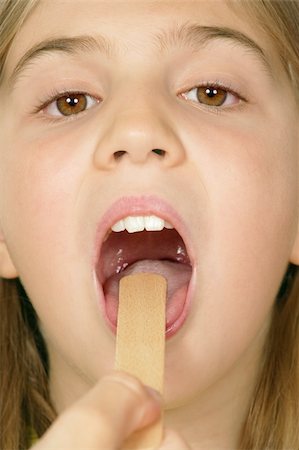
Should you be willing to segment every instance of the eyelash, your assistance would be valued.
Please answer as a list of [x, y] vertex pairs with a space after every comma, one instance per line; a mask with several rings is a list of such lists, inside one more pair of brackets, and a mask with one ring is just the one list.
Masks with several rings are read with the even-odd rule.
[[236, 107], [240, 107], [244, 106], [244, 103], [248, 103], [248, 99], [242, 93], [239, 88], [235, 88], [231, 83], [224, 83], [219, 80], [207, 81], [198, 83], [190, 89], [184, 89], [179, 92], [179, 95], [187, 94], [191, 92], [192, 90], [202, 88], [211, 88], [220, 89], [227, 92], [227, 94], [230, 94], [238, 98], [243, 103], [237, 104], [233, 107], [206, 105], [199, 102], [195, 102], [191, 100], [185, 99], [189, 102], [197, 104], [202, 107], [216, 113], [221, 114], [226, 110], [235, 109]]
[[[57, 90], [53, 89], [44, 97], [38, 101], [37, 106], [33, 110], [32, 115], [35, 115], [42, 112], [42, 111], [60, 98], [69, 95], [83, 95], [88, 96], [99, 102], [102, 100], [99, 97], [82, 91], [65, 89]], [[233, 95], [243, 102], [247, 103], [248, 101], [239, 89], [235, 89], [231, 84], [224, 83], [219, 80], [215, 80], [213, 81], [205, 81], [197, 84], [191, 88], [186, 88], [180, 91], [177, 95], [182, 96], [189, 93], [195, 89], [212, 87], [216, 89], [221, 89], [229, 94]], [[89, 110], [84, 110], [84, 111], [68, 116], [54, 116], [56, 117], [43, 116], [43, 119], [55, 123], [62, 120], [66, 121], [73, 120], [78, 116], [79, 116]], [[225, 109], [234, 109], [234, 107], [226, 107], [209, 105], [184, 98], [186, 101], [192, 103], [197, 104], [213, 112], [220, 114]], [[236, 106], [241, 106], [241, 104], [237, 104]]]
[[[33, 108], [32, 115], [35, 115], [42, 112], [46, 108], [59, 99], [65, 96], [79, 95], [83, 95], [88, 96], [100, 102], [101, 99], [97, 96], [83, 91], [77, 90], [71, 90], [66, 88], [61, 90], [53, 89], [49, 92], [44, 97], [39, 99], [36, 106]], [[64, 118], [64, 120], [70, 120], [76, 116], [75, 114], [68, 116], [63, 116], [63, 114], [59, 120], [59, 117], [54, 118], [48, 117], [44, 117], [44, 119], [49, 120], [55, 122]], [[76, 114], [79, 115], [80, 115], [86, 111], [86, 110], [81, 113]]]

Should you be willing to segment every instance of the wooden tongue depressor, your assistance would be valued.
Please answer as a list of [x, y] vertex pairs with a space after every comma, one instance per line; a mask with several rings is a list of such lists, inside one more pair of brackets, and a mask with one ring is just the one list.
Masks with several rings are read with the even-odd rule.
[[[135, 376], [145, 384], [163, 393], [164, 365], [165, 339], [165, 318], [167, 287], [167, 281], [163, 276], [152, 273], [136, 273], [131, 275], [123, 277], [120, 282], [119, 291], [118, 323], [117, 327], [116, 348], [115, 368], [129, 373]], [[162, 418], [152, 425], [134, 433], [125, 443], [124, 450], [135, 450], [156, 449], [162, 441], [163, 427]]]

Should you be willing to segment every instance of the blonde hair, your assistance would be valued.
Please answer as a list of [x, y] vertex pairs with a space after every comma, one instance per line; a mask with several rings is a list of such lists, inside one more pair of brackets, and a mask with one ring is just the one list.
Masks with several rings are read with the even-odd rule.
[[11, 44], [15, 36], [19, 30], [22, 26], [26, 18], [38, 2], [38, 0], [0, 0], [0, 83], [3, 77], [4, 71], [4, 66], [7, 55]]
[[[57, 416], [51, 403], [48, 385], [48, 365], [47, 350], [38, 326], [38, 319], [32, 306], [20, 281], [0, 279], [0, 315], [1, 319], [0, 336], [0, 386], [1, 398], [0, 421], [0, 450], [26, 449], [30, 446], [28, 430], [32, 428], [41, 437]], [[247, 418], [240, 440], [239, 448], [246, 450], [266, 450], [299, 449], [299, 407], [299, 282], [296, 266], [290, 264], [273, 308], [271, 328], [265, 344], [261, 370]], [[299, 5], [297, 1], [273, 0], [233, 0], [237, 6], [242, 8], [268, 36], [276, 47], [284, 68], [294, 88], [294, 93], [298, 96], [299, 76]], [[5, 62], [12, 42], [27, 17], [39, 0], [0, 0], [0, 84], [5, 74]]]
[[260, 32], [267, 36], [268, 39], [274, 43], [281, 60], [283, 66], [294, 88], [295, 97], [299, 100], [299, 0], [294, 0], [228, 0], [229, 4], [234, 8], [236, 12], [240, 9], [240, 4], [250, 18], [254, 21]]

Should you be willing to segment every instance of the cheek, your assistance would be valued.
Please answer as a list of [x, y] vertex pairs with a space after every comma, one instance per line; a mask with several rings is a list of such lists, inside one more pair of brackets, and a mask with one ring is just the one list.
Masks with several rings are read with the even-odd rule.
[[[190, 129], [182, 138], [189, 149], [198, 175], [191, 178], [196, 185], [199, 206], [205, 204], [198, 222], [197, 234], [194, 238], [198, 260], [197, 267], [197, 286], [193, 308], [183, 343], [193, 356], [192, 362], [187, 363], [186, 373], [192, 373], [195, 366], [200, 369], [202, 386], [209, 384], [219, 373], [223, 373], [237, 361], [247, 349], [254, 347], [264, 333], [271, 309], [288, 261], [296, 231], [297, 174], [295, 133], [284, 134], [284, 123], [275, 133], [270, 125], [259, 128], [258, 123], [254, 128], [255, 132], [245, 127], [215, 127], [202, 123]], [[193, 354], [194, 342], [198, 343], [198, 351]], [[213, 354], [207, 366], [207, 357]]]
[[[232, 119], [222, 119], [221, 117], [199, 122], [190, 127], [186, 126], [185, 133], [181, 137], [198, 175], [191, 177], [198, 195], [199, 207], [204, 204], [204, 210], [200, 219], [200, 233], [197, 239], [199, 251], [205, 250], [211, 257], [215, 252], [208, 251], [211, 245], [219, 246], [221, 240], [222, 247], [236, 251], [236, 255], [244, 250], [243, 256], [259, 259], [265, 253], [287, 261], [296, 234], [298, 210], [298, 169], [296, 128], [291, 119], [279, 124], [274, 121], [258, 121], [238, 122], [232, 123]], [[237, 242], [241, 244], [239, 252]]]
[[[75, 133], [67, 139], [44, 139], [28, 142], [21, 136], [7, 144], [7, 150], [2, 159], [5, 164], [0, 182], [6, 187], [5, 196], [1, 198], [0, 212], [10, 251], [22, 281], [40, 319], [43, 332], [50, 347], [64, 351], [64, 356], [67, 361], [69, 355], [75, 355], [78, 359], [78, 367], [90, 367], [90, 342], [105, 342], [106, 337], [102, 332], [103, 327], [98, 311], [98, 306], [94, 299], [93, 285], [90, 279], [90, 262], [86, 250], [87, 246], [85, 240], [90, 240], [90, 235], [82, 238], [77, 227], [81, 223], [81, 233], [88, 225], [89, 217], [83, 216], [80, 206], [81, 200], [86, 197], [82, 191], [87, 187], [86, 174], [90, 174], [90, 163], [92, 151], [92, 144], [88, 145], [85, 138]], [[98, 369], [99, 359], [94, 358], [94, 374]], [[79, 253], [78, 240], [84, 251]], [[110, 348], [107, 342], [102, 349]], [[97, 348], [98, 356], [103, 352]], [[75, 346], [79, 340], [80, 346]]]
[[71, 222], [75, 220], [73, 206], [76, 198], [79, 194], [83, 175], [89, 160], [87, 155], [79, 150], [82, 145], [76, 136], [66, 139], [59, 137], [55, 139], [42, 139], [34, 141], [19, 135], [16, 139], [7, 141], [6, 151], [2, 156], [1, 182], [5, 188], [5, 194], [1, 199], [0, 211], [2, 223], [10, 250], [21, 274], [28, 270], [28, 254], [35, 271], [43, 261], [47, 261], [54, 254], [60, 257], [68, 253]]

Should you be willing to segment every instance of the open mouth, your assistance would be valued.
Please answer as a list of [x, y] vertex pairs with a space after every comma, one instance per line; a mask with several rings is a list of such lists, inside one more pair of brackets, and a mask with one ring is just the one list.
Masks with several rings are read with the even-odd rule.
[[144, 272], [156, 273], [165, 277], [167, 282], [166, 324], [165, 325], [166, 337], [170, 337], [180, 329], [186, 318], [190, 294], [189, 289], [192, 272], [192, 265], [183, 239], [176, 229], [169, 223], [155, 216], [141, 217], [131, 216], [116, 223], [108, 232], [101, 247], [96, 267], [96, 273], [98, 281], [102, 289], [104, 299], [105, 317], [112, 329], [116, 334], [118, 307], [119, 282], [122, 277], [135, 273]]

